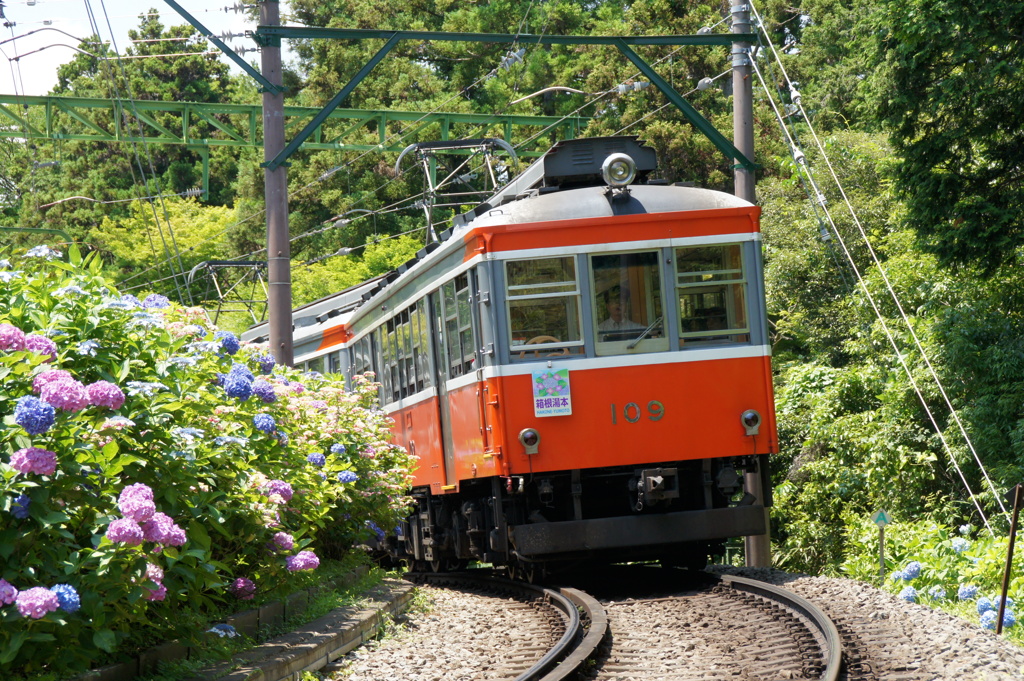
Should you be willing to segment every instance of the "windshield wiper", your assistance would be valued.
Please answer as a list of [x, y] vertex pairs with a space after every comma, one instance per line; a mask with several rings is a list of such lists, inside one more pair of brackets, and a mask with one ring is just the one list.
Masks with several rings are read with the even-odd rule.
[[632, 349], [636, 347], [640, 341], [644, 339], [657, 325], [661, 323], [663, 317], [659, 317], [653, 321], [640, 335], [627, 345], [627, 349]]

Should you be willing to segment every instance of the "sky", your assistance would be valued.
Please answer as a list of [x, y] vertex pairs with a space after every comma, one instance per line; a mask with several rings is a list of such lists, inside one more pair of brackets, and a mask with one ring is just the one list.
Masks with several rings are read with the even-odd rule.
[[[128, 31], [139, 26], [139, 14], [156, 8], [164, 27], [189, 23], [162, 0], [135, 1], [127, 0], [0, 0], [8, 26], [0, 26], [0, 90], [0, 94], [40, 96], [48, 94], [57, 81], [57, 68], [73, 58], [75, 51], [66, 45], [78, 47], [78, 41], [58, 31], [82, 38], [95, 33], [90, 20], [90, 14], [99, 26], [99, 34], [104, 41], [113, 41], [118, 53], [125, 54], [130, 46]], [[256, 24], [245, 13], [234, 11], [233, 7], [242, 4], [237, 0], [175, 0], [179, 5], [218, 37], [227, 32], [235, 34], [254, 29]], [[255, 47], [252, 39], [236, 38], [225, 43], [235, 50]], [[246, 61], [259, 63], [259, 56], [255, 51], [241, 55]], [[281, 3], [282, 23], [286, 24], [287, 3]], [[238, 74], [242, 71], [225, 57], [220, 57]], [[217, 49], [212, 43], [208, 43], [210, 51]], [[287, 61], [289, 56], [286, 48], [283, 58]], [[41, 52], [29, 53], [44, 48]]]

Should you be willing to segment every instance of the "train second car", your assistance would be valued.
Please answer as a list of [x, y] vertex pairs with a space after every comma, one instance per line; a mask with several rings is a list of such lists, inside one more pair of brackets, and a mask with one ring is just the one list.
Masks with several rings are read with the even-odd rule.
[[755, 497], [743, 483], [756, 475], [768, 491], [767, 456], [778, 451], [765, 309], [758, 207], [725, 193], [655, 181], [655, 153], [629, 136], [562, 141], [487, 202], [456, 218], [451, 229], [396, 272], [296, 311], [296, 360], [310, 368], [357, 374], [372, 372], [381, 383], [381, 403], [394, 420], [394, 441], [419, 457], [408, 517], [391, 543], [392, 552], [421, 568], [450, 570], [473, 560], [508, 566], [514, 573], [532, 575], [564, 560], [656, 560], [701, 565], [730, 538], [765, 533], [770, 491]]

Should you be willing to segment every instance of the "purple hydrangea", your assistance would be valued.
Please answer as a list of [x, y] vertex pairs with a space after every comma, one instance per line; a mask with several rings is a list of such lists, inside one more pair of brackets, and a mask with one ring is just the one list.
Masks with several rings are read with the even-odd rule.
[[256, 586], [250, 579], [241, 577], [234, 580], [230, 590], [239, 600], [252, 600], [256, 591]]
[[251, 386], [252, 394], [256, 396], [265, 403], [272, 403], [277, 400], [277, 396], [272, 385], [268, 382], [263, 380], [255, 380]]
[[11, 352], [12, 351], [21, 351], [25, 349], [25, 344], [26, 334], [20, 329], [10, 324], [5, 323], [0, 325], [0, 350]]
[[73, 376], [67, 371], [56, 369], [51, 369], [40, 372], [33, 380], [33, 392], [40, 393], [45, 386], [50, 382], [66, 380], [74, 380]]
[[320, 453], [312, 453], [307, 456], [307, 462], [315, 466], [319, 467], [323, 467], [326, 462], [326, 458], [324, 454]]
[[40, 475], [53, 475], [57, 466], [57, 455], [53, 452], [42, 448], [29, 447], [17, 451], [11, 456], [10, 465], [21, 473], [32, 473]]
[[43, 587], [34, 587], [17, 594], [15, 601], [19, 613], [24, 617], [29, 617], [33, 619], [40, 619], [50, 612], [55, 612], [60, 606], [58, 596], [50, 590]]
[[347, 470], [339, 473], [337, 477], [338, 481], [342, 483], [346, 483], [355, 482], [359, 477], [356, 473], [352, 471]]
[[227, 354], [232, 355], [236, 354], [240, 348], [240, 344], [237, 338], [233, 333], [225, 331], [217, 331], [214, 336], [214, 339], [220, 341], [221, 347]]
[[38, 354], [48, 356], [47, 363], [56, 360], [58, 351], [55, 343], [50, 339], [44, 336], [37, 334], [29, 334], [25, 336], [25, 349]]
[[244, 401], [248, 399], [252, 394], [252, 382], [244, 377], [236, 374], [228, 374], [224, 380], [223, 386], [228, 396]]
[[268, 497], [276, 494], [281, 496], [285, 502], [290, 501], [293, 496], [293, 490], [290, 484], [284, 481], [276, 479], [272, 479], [263, 485], [262, 490]]
[[290, 534], [283, 532], [277, 532], [273, 537], [273, 542], [280, 550], [291, 551], [294, 547], [294, 538]]
[[55, 408], [68, 412], [77, 412], [89, 406], [90, 401], [88, 392], [85, 386], [77, 380], [71, 379], [61, 379], [47, 382], [41, 386], [40, 398]]
[[10, 511], [15, 518], [22, 519], [26, 519], [29, 515], [29, 507], [31, 500], [29, 496], [25, 494], [17, 496], [11, 506]]
[[123, 516], [138, 522], [142, 522], [151, 518], [156, 511], [152, 489], [143, 483], [135, 483], [124, 488], [119, 495], [118, 506]]
[[55, 410], [51, 405], [31, 395], [27, 395], [18, 399], [15, 411], [15, 422], [19, 424], [31, 435], [39, 435], [47, 432], [54, 422], [55, 418]]
[[50, 591], [56, 595], [59, 604], [59, 608], [65, 612], [73, 613], [80, 609], [80, 601], [79, 594], [73, 586], [66, 584], [59, 584], [51, 587]]
[[4, 579], [0, 578], [0, 605], [7, 605], [15, 602], [15, 600], [19, 592], [18, 589]]
[[128, 546], [138, 546], [143, 542], [144, 536], [143, 530], [137, 522], [129, 518], [120, 518], [112, 521], [108, 527], [105, 535], [112, 543], [122, 543]]
[[114, 410], [119, 409], [125, 403], [125, 396], [123, 392], [116, 384], [105, 381], [98, 381], [91, 384], [87, 387], [87, 392], [90, 403], [95, 406], [105, 407]]
[[314, 552], [306, 550], [302, 551], [295, 555], [286, 558], [286, 566], [288, 570], [294, 572], [304, 570], [312, 570], [318, 567], [320, 562]]
[[184, 544], [187, 538], [185, 531], [175, 523], [171, 517], [161, 512], [155, 512], [151, 518], [141, 524], [144, 539], [167, 546], [180, 546]]
[[276, 423], [273, 417], [269, 414], [260, 413], [255, 415], [253, 418], [253, 425], [259, 430], [269, 433], [273, 432], [276, 427]]
[[120, 300], [125, 303], [133, 307], [142, 307], [141, 301], [135, 296], [131, 294], [125, 294], [121, 296]]
[[270, 374], [274, 369], [276, 362], [274, 356], [269, 354], [257, 357], [256, 359], [261, 371], [265, 375]]
[[142, 302], [142, 307], [147, 308], [161, 309], [170, 307], [170, 300], [165, 296], [153, 293], [146, 297]]

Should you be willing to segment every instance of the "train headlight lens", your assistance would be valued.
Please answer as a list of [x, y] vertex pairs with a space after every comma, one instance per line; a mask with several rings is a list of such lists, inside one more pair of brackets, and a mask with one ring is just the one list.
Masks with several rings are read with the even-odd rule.
[[756, 435], [759, 433], [759, 429], [762, 419], [760, 414], [755, 410], [750, 409], [743, 412], [741, 416], [741, 421], [745, 429], [747, 435]]
[[529, 455], [538, 453], [539, 442], [541, 438], [538, 432], [531, 428], [526, 428], [519, 432], [518, 439], [525, 449], [525, 453]]
[[636, 175], [636, 164], [630, 156], [622, 153], [616, 153], [607, 157], [602, 166], [602, 175], [605, 182], [612, 187], [623, 187], [631, 183], [634, 179]]

